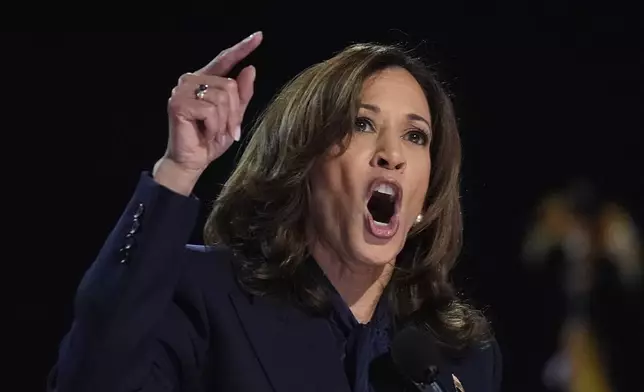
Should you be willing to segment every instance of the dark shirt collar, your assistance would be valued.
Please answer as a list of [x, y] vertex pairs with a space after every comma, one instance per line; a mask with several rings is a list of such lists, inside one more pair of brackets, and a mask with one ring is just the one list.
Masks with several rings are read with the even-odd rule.
[[355, 317], [346, 303], [319, 266], [315, 260], [311, 259], [312, 269], [317, 276], [325, 285], [329, 295], [330, 305], [330, 310], [328, 315], [329, 325], [336, 339], [339, 359], [343, 362], [347, 378], [353, 392], [367, 392], [372, 390], [369, 381], [369, 365], [377, 357], [388, 352], [391, 340], [391, 315], [386, 287], [377, 305], [371, 320], [365, 324], [360, 324]]

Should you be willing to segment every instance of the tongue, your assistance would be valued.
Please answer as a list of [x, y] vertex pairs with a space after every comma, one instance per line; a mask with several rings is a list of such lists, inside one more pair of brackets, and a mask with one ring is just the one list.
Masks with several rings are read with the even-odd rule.
[[381, 223], [388, 223], [393, 215], [395, 211], [395, 206], [392, 198], [390, 195], [378, 192], [374, 192], [368, 202], [367, 206], [374, 220]]

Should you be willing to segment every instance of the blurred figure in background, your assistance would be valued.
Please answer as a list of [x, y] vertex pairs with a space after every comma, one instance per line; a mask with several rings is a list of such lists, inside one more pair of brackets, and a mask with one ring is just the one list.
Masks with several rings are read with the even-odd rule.
[[561, 264], [566, 305], [566, 313], [559, 332], [558, 349], [544, 366], [543, 381], [548, 390], [572, 392], [613, 392], [628, 389], [637, 383], [634, 362], [628, 360], [631, 350], [636, 354], [634, 347], [641, 346], [643, 341], [641, 292], [642, 288], [642, 245], [637, 228], [626, 210], [617, 204], [598, 200], [591, 186], [585, 182], [577, 182], [565, 191], [548, 195], [538, 206], [535, 220], [529, 229], [523, 248], [523, 259], [529, 268], [540, 267], [556, 258]]

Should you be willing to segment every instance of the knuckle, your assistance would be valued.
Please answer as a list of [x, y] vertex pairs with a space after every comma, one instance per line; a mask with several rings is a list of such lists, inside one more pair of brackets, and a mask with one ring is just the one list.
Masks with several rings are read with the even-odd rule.
[[190, 111], [189, 106], [190, 106], [187, 100], [180, 96], [175, 95], [168, 98], [168, 110], [173, 113], [182, 113], [188, 111]]
[[228, 95], [222, 92], [218, 92], [219, 93], [215, 94], [214, 93], [213, 100], [217, 105], [226, 105], [228, 102]]
[[171, 111], [175, 112], [179, 110], [181, 106], [180, 100], [175, 96], [173, 96], [169, 98], [168, 103], [168, 107]]
[[230, 52], [230, 48], [226, 48], [226, 49], [221, 50], [219, 54], [217, 55], [217, 59], [221, 59], [222, 57], [226, 57]]
[[230, 92], [236, 92], [237, 90], [237, 83], [234, 79], [230, 78], [226, 78], [223, 84], [223, 85], [226, 90]]
[[216, 106], [212, 105], [207, 105], [204, 109], [204, 110], [208, 117], [209, 117], [213, 118], [217, 116], [218, 112]]
[[186, 83], [193, 75], [192, 73], [185, 73], [179, 77], [178, 82], [179, 85]]

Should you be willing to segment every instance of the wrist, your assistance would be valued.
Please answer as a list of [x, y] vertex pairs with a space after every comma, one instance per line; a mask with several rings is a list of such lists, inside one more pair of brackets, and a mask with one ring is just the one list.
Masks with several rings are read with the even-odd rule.
[[192, 192], [203, 170], [191, 170], [182, 168], [173, 161], [165, 157], [158, 160], [154, 166], [152, 174], [154, 180], [161, 185], [177, 193], [188, 197]]

